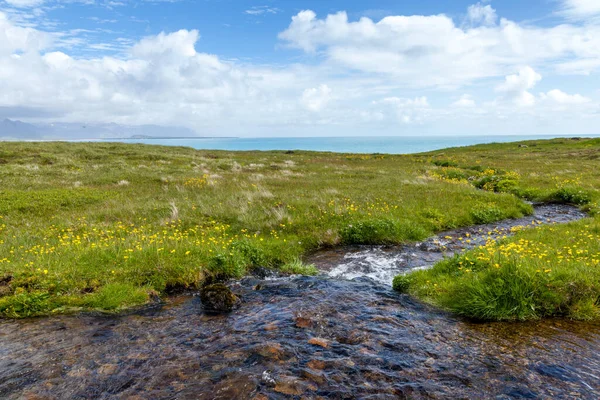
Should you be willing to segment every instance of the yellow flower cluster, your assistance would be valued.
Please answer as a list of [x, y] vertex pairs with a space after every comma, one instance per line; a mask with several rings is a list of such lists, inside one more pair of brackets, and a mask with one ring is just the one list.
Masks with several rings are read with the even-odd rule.
[[[115, 265], [129, 262], [140, 253], [154, 252], [161, 257], [177, 256], [184, 257], [200, 253], [209, 256], [213, 254], [232, 254], [234, 241], [242, 239], [253, 239], [264, 240], [264, 236], [259, 232], [250, 233], [246, 228], [237, 233], [229, 225], [213, 221], [201, 225], [185, 226], [180, 220], [160, 225], [152, 224], [141, 218], [135, 223], [117, 222], [108, 226], [102, 226], [89, 223], [83, 217], [74, 224], [67, 227], [52, 225], [30, 238], [30, 245], [11, 245], [10, 241], [4, 245], [0, 245], [0, 254], [6, 254], [10, 257], [0, 258], [0, 264], [15, 263], [22, 266], [27, 270], [36, 271], [46, 274], [68, 257], [75, 257], [97, 249], [108, 249], [115, 254]], [[285, 229], [286, 224], [281, 224], [278, 230], [273, 230], [267, 234], [273, 240], [280, 240], [281, 230]]]
[[[521, 262], [534, 263], [539, 266], [536, 272], [551, 273], [552, 266], [570, 263], [580, 263], [595, 266], [600, 265], [600, 235], [589, 233], [586, 226], [586, 230], [560, 232], [569, 238], [568, 244], [558, 247], [554, 243], [522, 238], [508, 242], [498, 242], [491, 239], [483, 246], [479, 246], [471, 257], [464, 256], [460, 266], [474, 266], [478, 261], [500, 268], [504, 260], [517, 260]], [[556, 232], [556, 228], [545, 228], [552, 232]]]
[[195, 188], [202, 188], [207, 185], [208, 181], [208, 175], [206, 174], [199, 178], [192, 178], [188, 179], [184, 182], [184, 186], [186, 187]]
[[462, 177], [464, 172], [459, 168], [453, 167], [442, 167], [435, 170], [428, 170], [427, 173], [429, 177], [439, 180], [445, 181], [450, 183], [463, 184], [469, 184], [468, 180]]
[[555, 183], [555, 187], [559, 189], [562, 188], [570, 186], [581, 186], [582, 180], [581, 176], [572, 177], [567, 179], [556, 176], [552, 177], [552, 179]]

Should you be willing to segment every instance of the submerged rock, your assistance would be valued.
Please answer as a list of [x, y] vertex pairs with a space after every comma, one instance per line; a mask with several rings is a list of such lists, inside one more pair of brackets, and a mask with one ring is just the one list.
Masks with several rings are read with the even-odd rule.
[[200, 293], [200, 298], [205, 311], [209, 313], [226, 313], [230, 312], [239, 305], [240, 300], [226, 285], [219, 283], [213, 284], [203, 287]]

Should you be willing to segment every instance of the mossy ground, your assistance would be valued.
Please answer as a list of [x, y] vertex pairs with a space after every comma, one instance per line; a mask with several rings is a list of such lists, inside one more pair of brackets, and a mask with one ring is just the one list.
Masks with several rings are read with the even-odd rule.
[[[441, 230], [530, 214], [531, 208], [518, 197], [583, 204], [594, 213], [598, 210], [598, 161], [600, 145], [599, 140], [531, 142], [526, 149], [513, 144], [478, 146], [417, 155], [361, 155], [303, 152], [245, 152], [199, 151], [187, 148], [101, 143], [0, 143], [0, 316], [21, 317], [95, 309], [111, 311], [146, 303], [157, 294], [167, 293], [174, 288], [198, 287], [206, 278], [240, 277], [255, 267], [279, 268], [290, 273], [315, 271], [297, 262], [302, 255], [319, 247], [359, 243], [398, 243], [422, 239]], [[574, 225], [580, 232], [590, 228]]]

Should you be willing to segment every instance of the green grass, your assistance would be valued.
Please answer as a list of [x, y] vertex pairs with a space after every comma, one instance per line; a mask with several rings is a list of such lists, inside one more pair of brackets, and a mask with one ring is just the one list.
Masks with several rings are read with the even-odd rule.
[[304, 275], [313, 276], [318, 274], [318, 270], [314, 264], [306, 264], [298, 258], [293, 260], [292, 260], [284, 265], [280, 268], [281, 272], [289, 274], [300, 275]]
[[[487, 245], [439, 263], [431, 269], [395, 277], [394, 288], [398, 291], [411, 294], [425, 301], [464, 316], [479, 320], [526, 320], [547, 317], [565, 317], [582, 320], [600, 319], [600, 221], [598, 217], [600, 193], [600, 172], [597, 165], [600, 154], [600, 139], [587, 140], [559, 140], [526, 142], [526, 147], [519, 147], [515, 144], [499, 144], [447, 150], [417, 157], [427, 157], [441, 167], [441, 171], [432, 171], [439, 179], [455, 181], [493, 191], [511, 193], [520, 197], [538, 201], [564, 203], [582, 206], [592, 218], [562, 226], [548, 226], [527, 230], [498, 243], [489, 241]], [[493, 167], [476, 168], [485, 162]], [[488, 221], [484, 212], [481, 222]], [[510, 172], [502, 172], [510, 167]]]
[[[314, 269], [301, 264], [302, 256], [318, 248], [348, 244], [390, 244], [422, 239], [442, 230], [530, 214], [533, 209], [521, 199], [578, 203], [595, 214], [598, 210], [598, 140], [528, 142], [528, 149], [509, 144], [468, 147], [416, 155], [360, 155], [306, 152], [246, 152], [200, 151], [186, 148], [100, 143], [0, 143], [0, 316], [21, 317], [86, 310], [116, 311], [148, 302], [177, 288], [197, 288], [207, 279], [240, 277], [255, 267], [277, 268], [287, 273], [315, 273]], [[580, 313], [588, 315], [593, 307], [586, 299], [577, 306]], [[431, 302], [449, 307], [432, 297]]]
[[591, 320], [600, 318], [600, 221], [586, 220], [566, 225], [545, 226], [520, 232], [515, 236], [497, 243], [490, 241], [484, 246], [438, 263], [433, 269], [418, 271], [408, 275], [395, 277], [394, 288], [398, 291], [411, 294], [461, 315], [480, 320], [525, 320], [546, 317], [566, 317], [576, 319]]

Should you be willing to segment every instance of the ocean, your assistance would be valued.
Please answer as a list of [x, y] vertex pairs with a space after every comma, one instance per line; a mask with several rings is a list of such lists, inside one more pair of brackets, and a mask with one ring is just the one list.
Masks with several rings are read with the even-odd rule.
[[[118, 141], [128, 143], [138, 143], [173, 146], [182, 146], [200, 149], [239, 151], [258, 150], [303, 150], [348, 153], [373, 153], [404, 154], [417, 153], [447, 148], [497, 142], [510, 142], [537, 139], [546, 139], [569, 136], [531, 135], [520, 135], [486, 136], [434, 136], [368, 137], [335, 137], [275, 138], [213, 138], [169, 139], [119, 139]], [[598, 137], [596, 136], [582, 135], [581, 137]]]

